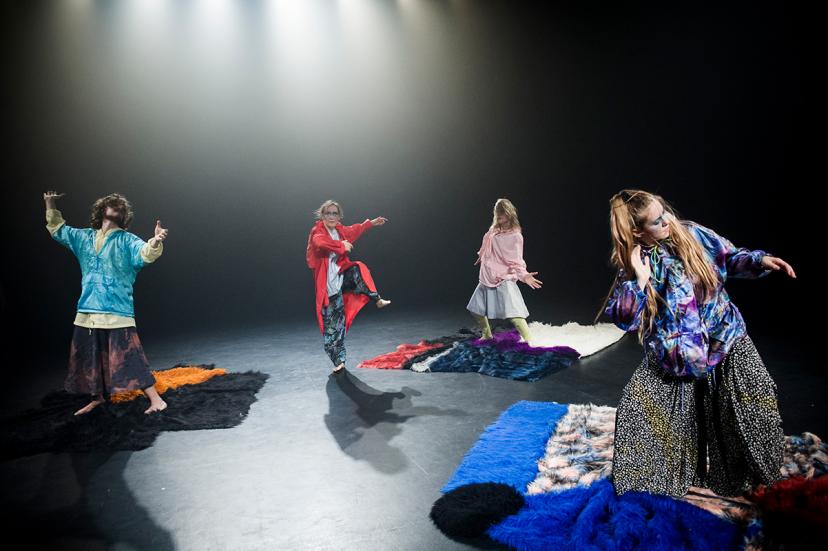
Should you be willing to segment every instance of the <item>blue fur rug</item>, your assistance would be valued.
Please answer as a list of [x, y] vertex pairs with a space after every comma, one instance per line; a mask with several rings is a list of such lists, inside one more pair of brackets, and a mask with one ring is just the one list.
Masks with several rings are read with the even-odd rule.
[[452, 477], [441, 491], [445, 493], [467, 484], [479, 482], [496, 482], [509, 485], [522, 493], [538, 473], [536, 463], [544, 451], [545, 445], [554, 431], [559, 420], [568, 411], [568, 405], [554, 403], [521, 401], [504, 411], [498, 421], [486, 428], [478, 441], [466, 455]]
[[617, 550], [645, 549], [652, 550], [709, 550], [740, 549], [746, 535], [741, 527], [687, 503], [667, 497], [635, 492], [616, 497], [611, 481], [603, 479], [587, 487], [579, 487], [560, 492], [525, 496], [525, 506], [516, 514], [491, 527], [487, 533], [492, 539], [520, 550], [576, 549]]
[[[570, 408], [565, 404], [521, 401], [504, 411], [496, 422], [486, 429], [442, 490], [446, 495], [438, 501], [443, 512], [450, 506], [452, 493], [476, 483], [500, 483], [513, 487], [524, 499], [524, 504], [516, 514], [510, 511], [494, 521], [485, 532], [491, 539], [519, 550], [579, 549], [600, 550], [677, 550], [740, 549], [762, 528], [754, 524], [747, 526], [729, 521], [684, 501], [669, 497], [633, 492], [616, 497], [610, 478], [603, 478], [590, 485], [532, 495], [527, 494], [527, 487], [538, 475], [538, 461], [544, 456], [547, 443]], [[435, 514], [436, 506], [431, 518], [448, 534]]]
[[553, 347], [532, 347], [521, 341], [516, 330], [496, 334], [492, 340], [471, 339], [457, 342], [447, 354], [441, 355], [428, 363], [428, 370], [432, 372], [475, 372], [495, 377], [534, 382], [548, 375], [568, 367], [579, 358], [578, 352], [565, 346]]

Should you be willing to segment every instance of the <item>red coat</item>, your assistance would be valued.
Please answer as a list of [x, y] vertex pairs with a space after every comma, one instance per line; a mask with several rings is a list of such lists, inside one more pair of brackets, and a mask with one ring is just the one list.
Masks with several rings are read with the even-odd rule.
[[[308, 266], [313, 272], [316, 294], [316, 312], [320, 329], [324, 334], [324, 328], [321, 309], [328, 305], [327, 284], [327, 275], [329, 254], [334, 251], [338, 256], [337, 263], [340, 273], [353, 266], [358, 266], [363, 280], [371, 291], [376, 292], [376, 287], [367, 266], [361, 262], [350, 260], [341, 241], [332, 239], [322, 221], [318, 221], [312, 228], [309, 235], [306, 256]], [[370, 300], [367, 296], [344, 291], [343, 296], [345, 313], [346, 331], [361, 308]], [[366, 219], [363, 223], [346, 226], [337, 223], [336, 229], [341, 239], [353, 243], [369, 228], [373, 227], [371, 221]]]

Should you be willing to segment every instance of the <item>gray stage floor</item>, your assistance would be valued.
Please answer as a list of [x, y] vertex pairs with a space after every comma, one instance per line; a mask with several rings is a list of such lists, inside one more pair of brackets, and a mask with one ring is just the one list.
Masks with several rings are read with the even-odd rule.
[[[429, 522], [428, 513], [443, 484], [481, 432], [507, 407], [519, 399], [615, 405], [624, 385], [641, 358], [641, 349], [632, 337], [537, 383], [508, 381], [475, 374], [416, 374], [411, 372], [354, 369], [355, 362], [392, 350], [397, 344], [451, 333], [470, 320], [461, 314], [448, 318], [431, 312], [407, 316], [390, 311], [361, 314], [348, 336], [349, 372], [345, 377], [329, 378], [329, 363], [322, 350], [320, 336], [312, 320], [302, 325], [261, 327], [163, 339], [145, 339], [144, 344], [154, 368], [168, 367], [179, 362], [212, 363], [232, 371], [257, 370], [271, 374], [246, 420], [234, 429], [163, 433], [151, 448], [138, 452], [78, 454], [43, 454], [0, 463], [4, 518], [41, 546], [64, 549], [242, 550], [252, 549], [452, 550], [500, 547], [486, 542], [457, 543], [446, 538]], [[753, 337], [780, 389], [780, 402], [787, 434], [808, 430], [824, 436], [827, 423], [817, 408], [824, 396], [825, 384], [809, 370], [805, 357], [788, 351], [801, 349], [794, 344]], [[5, 413], [34, 405], [40, 396], [61, 385], [65, 360], [43, 367], [3, 409]]]

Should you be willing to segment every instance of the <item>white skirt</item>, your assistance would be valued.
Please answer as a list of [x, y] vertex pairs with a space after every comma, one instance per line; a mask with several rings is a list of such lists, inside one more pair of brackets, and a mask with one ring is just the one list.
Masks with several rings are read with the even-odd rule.
[[468, 304], [467, 308], [471, 313], [493, 319], [527, 318], [529, 314], [516, 281], [507, 280], [502, 282], [496, 287], [488, 287], [479, 282]]

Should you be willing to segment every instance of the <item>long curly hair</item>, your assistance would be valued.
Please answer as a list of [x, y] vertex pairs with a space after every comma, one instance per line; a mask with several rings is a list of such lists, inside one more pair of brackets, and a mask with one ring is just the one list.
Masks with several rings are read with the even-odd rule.
[[123, 196], [117, 193], [113, 193], [95, 200], [91, 208], [91, 213], [90, 224], [93, 229], [101, 229], [104, 218], [108, 206], [119, 212], [120, 218], [117, 222], [122, 229], [126, 230], [132, 222], [134, 215], [131, 203]]

